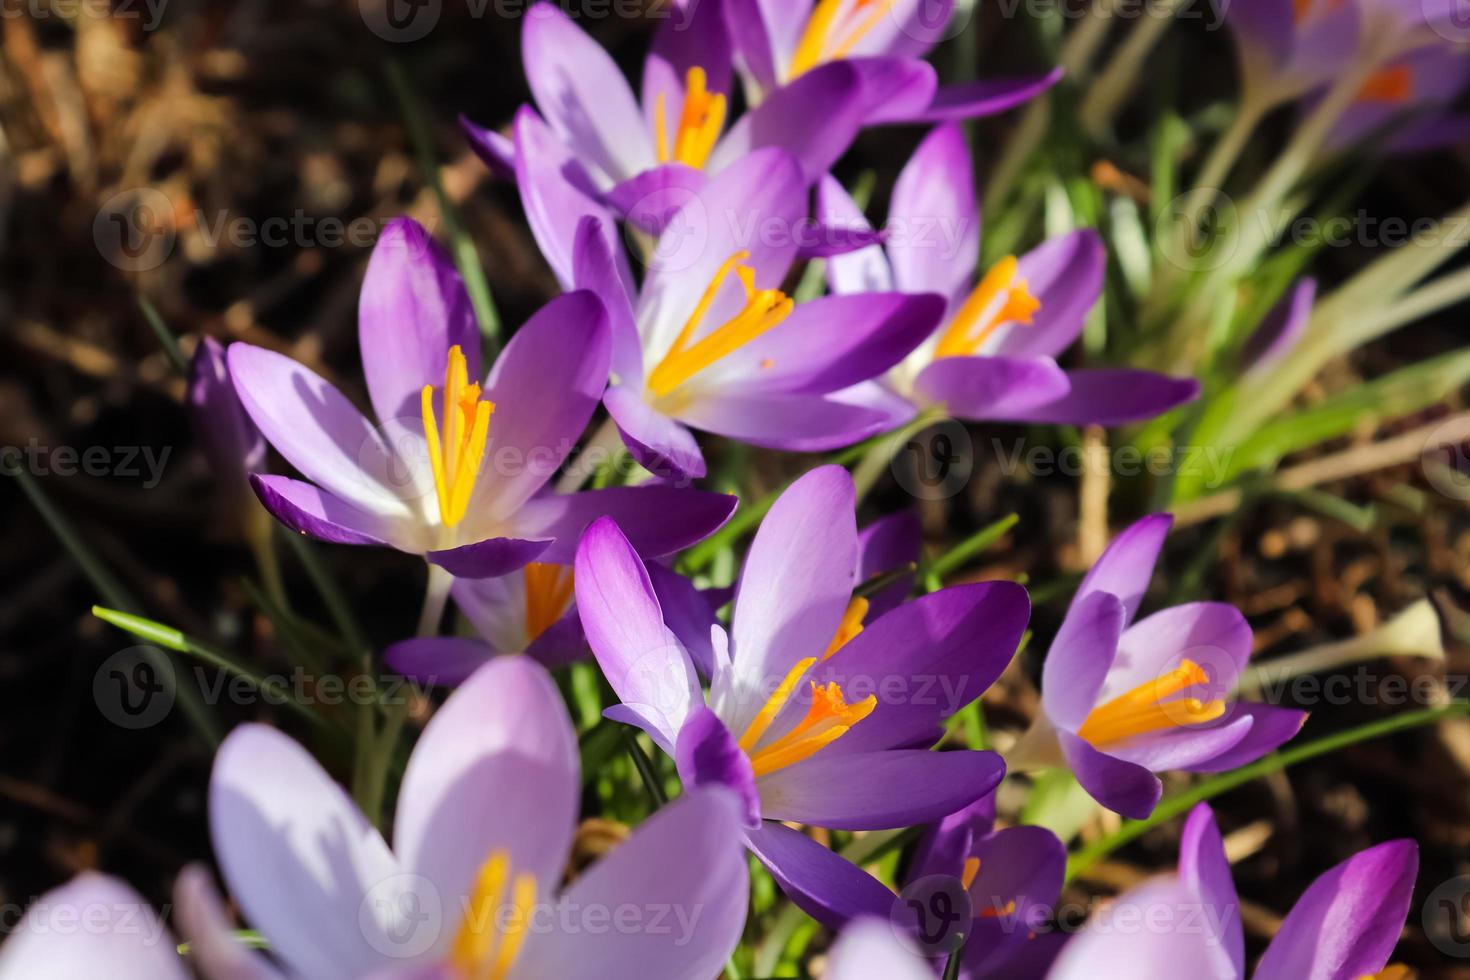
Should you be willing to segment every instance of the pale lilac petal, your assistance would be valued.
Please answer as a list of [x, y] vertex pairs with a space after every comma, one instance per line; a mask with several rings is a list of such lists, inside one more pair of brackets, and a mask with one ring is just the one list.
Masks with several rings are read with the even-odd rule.
[[1243, 345], [1240, 356], [1241, 369], [1248, 373], [1257, 374], [1267, 371], [1291, 351], [1306, 329], [1316, 299], [1317, 285], [1316, 279], [1306, 278], [1299, 282], [1271, 310]]
[[94, 872], [84, 872], [66, 884], [42, 895], [11, 928], [0, 954], [0, 977], [4, 980], [94, 980], [103, 976], [115, 980], [187, 980], [189, 975], [175, 949], [175, 943], [157, 913], [132, 888], [117, 879]]
[[416, 637], [391, 644], [384, 652], [384, 661], [392, 670], [411, 678], [417, 683], [427, 685], [458, 686], [499, 653], [512, 653], [517, 651], [498, 651], [481, 640], [461, 637]]
[[823, 753], [758, 778], [763, 814], [768, 819], [850, 830], [875, 830], [909, 826], [936, 820], [991, 792], [1004, 777], [1005, 767], [997, 753], [973, 751], [933, 752], [921, 750], [891, 750], [862, 753]]
[[796, 0], [792, 3], [781, 0], [725, 0], [726, 21], [737, 56], [743, 68], [763, 91], [775, 88], [785, 73], [802, 24], [811, 11], [812, 0]]
[[[1030, 605], [1025, 589], [1013, 582], [990, 582], [953, 586], [904, 603], [875, 621], [814, 669], [810, 679], [819, 686], [837, 682], [850, 702], [874, 694], [879, 701], [870, 715], [822, 752], [823, 757], [889, 748], [932, 745], [942, 733], [943, 722], [989, 689], [1011, 661], [1029, 621]], [[794, 725], [810, 702], [810, 695], [803, 691], [771, 727], [774, 738], [787, 720]]]
[[1087, 315], [1096, 304], [1101, 293], [1106, 262], [1106, 250], [1098, 234], [1089, 228], [1050, 239], [1018, 260], [1017, 278], [1026, 282], [1030, 293], [1042, 303], [1030, 324], [1014, 323], [1001, 327], [985, 345], [983, 353], [1011, 357], [1055, 357], [1071, 346], [1083, 329]]
[[885, 16], [853, 47], [852, 54], [856, 57], [871, 55], [895, 55], [902, 59], [920, 59], [940, 42], [953, 36], [950, 25], [955, 5], [954, 0], [896, 0], [887, 10]]
[[1186, 820], [1181, 836], [1178, 872], [1181, 883], [1196, 894], [1202, 907], [1208, 914], [1204, 915], [1202, 925], [1214, 930], [1211, 946], [1212, 972], [1230, 972], [1239, 977], [1245, 977], [1243, 928], [1239, 911], [1239, 903], [1223, 841], [1211, 810], [1207, 804], [1200, 804], [1193, 809]]
[[1154, 569], [1165, 539], [1173, 523], [1173, 517], [1168, 514], [1155, 514], [1141, 519], [1116, 537], [1084, 578], [1073, 600], [1074, 609], [1090, 592], [1103, 591], [1116, 595], [1123, 602], [1126, 612], [1125, 625], [1134, 618], [1151, 581]]
[[713, 705], [733, 732], [743, 733], [766, 699], [799, 659], [822, 656], [836, 631], [850, 598], [856, 565], [855, 491], [850, 475], [842, 467], [827, 465], [810, 470], [783, 492], [766, 515], [750, 547], [738, 582], [731, 637], [731, 653], [734, 670], [728, 702]]
[[1225, 603], [1195, 602], [1169, 608], [1144, 618], [1127, 629], [1118, 644], [1118, 652], [1098, 698], [1107, 701], [1175, 669], [1185, 658], [1200, 665], [1210, 677], [1210, 683], [1189, 689], [1191, 695], [1205, 700], [1225, 698], [1234, 689], [1237, 678], [1249, 659], [1253, 640], [1250, 626], [1238, 609]]
[[677, 161], [653, 167], [617, 184], [606, 192], [603, 199], [634, 227], [654, 236], [663, 234], [682, 206], [704, 189], [710, 180], [707, 173]]
[[663, 414], [648, 404], [635, 385], [613, 384], [605, 392], [603, 402], [618, 428], [626, 447], [639, 464], [658, 476], [687, 481], [704, 477], [706, 465], [694, 435], [679, 422]]
[[817, 67], [768, 95], [759, 105], [741, 116], [715, 147], [706, 166], [718, 174], [754, 150], [769, 147], [782, 147], [798, 160], [806, 186], [814, 184], [848, 149], [861, 127], [864, 113], [864, 86], [860, 74], [847, 63], [837, 62]]
[[1119, 814], [1135, 819], [1144, 819], [1152, 812], [1162, 795], [1162, 782], [1147, 769], [1104, 753], [1070, 732], [1059, 730], [1056, 734], [1066, 761], [1082, 786], [1097, 802]]
[[611, 518], [600, 518], [584, 534], [576, 556], [575, 581], [577, 606], [589, 643], [606, 678], [622, 702], [650, 724], [661, 747], [672, 755], [677, 734], [693, 706], [702, 702], [697, 675], [688, 654], [665, 624], [646, 569], [633, 547]]
[[933, 980], [935, 973], [928, 961], [920, 957], [897, 936], [891, 921], [868, 918], [855, 923], [846, 929], [830, 951], [825, 976], [828, 980]]
[[1362, 851], [1323, 874], [1310, 886], [1290, 911], [1259, 963], [1255, 975], [1260, 980], [1350, 980], [1375, 974], [1388, 963], [1410, 910], [1413, 888], [1418, 868], [1418, 846], [1413, 840], [1395, 840]]
[[575, 237], [583, 218], [594, 217], [601, 221], [610, 254], [617, 255], [621, 248], [613, 215], [599, 200], [597, 191], [581, 164], [532, 108], [525, 106], [518, 111], [513, 126], [516, 154], [516, 181], [526, 218], [540, 252], [564, 289], [572, 289], [575, 281]]
[[1227, 772], [1255, 761], [1296, 736], [1307, 719], [1307, 712], [1263, 704], [1244, 702], [1236, 702], [1229, 705], [1227, 718], [1245, 715], [1253, 718], [1253, 724], [1245, 736], [1230, 749], [1205, 761], [1184, 768], [1196, 772]]
[[761, 447], [797, 452], [822, 452], [851, 445], [890, 428], [893, 415], [888, 411], [850, 403], [834, 395], [745, 394], [704, 392], [679, 411], [680, 420], [695, 428]]
[[905, 292], [935, 292], [949, 300], [963, 291], [974, 278], [979, 255], [980, 216], [975, 193], [976, 174], [964, 133], [956, 123], [936, 127], [917, 148], [895, 182], [888, 223], [890, 234], [887, 249], [897, 287]]
[[1162, 772], [1192, 768], [1232, 751], [1248, 734], [1254, 722], [1250, 715], [1228, 713], [1212, 722], [1191, 725], [1181, 724], [1166, 730], [1135, 736], [1116, 744], [1108, 745], [1105, 750], [1111, 756], [1140, 766], [1153, 772]]
[[515, 873], [533, 873], [543, 895], [559, 884], [577, 820], [580, 791], [578, 745], [573, 725], [554, 682], [544, 668], [522, 657], [504, 657], [488, 663], [459, 687], [430, 721], [415, 746], [403, 778], [394, 826], [394, 848], [406, 870], [432, 881], [444, 905], [459, 910], [467, 900], [481, 866], [493, 850], [505, 849]]
[[465, 524], [460, 528], [462, 540], [490, 536], [547, 482], [575, 445], [595, 411], [607, 382], [611, 341], [604, 307], [593, 293], [581, 289], [552, 299], [516, 332], [495, 363], [484, 386], [484, 397], [496, 405], [490, 419], [485, 457]]
[[654, 164], [653, 141], [628, 83], [607, 51], [567, 17], [555, 3], [534, 5], [525, 15], [521, 51], [527, 79], [540, 112], [577, 154], [615, 183]]
[[739, 501], [734, 495], [655, 485], [632, 487], [613, 487], [570, 494], [544, 494], [527, 503], [514, 518], [517, 531], [530, 537], [554, 539], [539, 560], [557, 564], [571, 564], [582, 532], [598, 517], [611, 516], [643, 558], [656, 558], [678, 552], [704, 539], [727, 521]]
[[1147, 371], [1128, 369], [1092, 369], [1067, 371], [1069, 391], [1055, 400], [1031, 406], [1012, 413], [1009, 421], [1064, 425], [1096, 425], [1113, 426], [1151, 419], [1198, 397], [1201, 385], [1193, 378], [1176, 378]]
[[[197, 966], [199, 974], [209, 980], [284, 980], [282, 976], [261, 953], [245, 946], [236, 936], [236, 926], [227, 918], [222, 902], [207, 870], [198, 864], [182, 870], [175, 885], [174, 900], [176, 923], [184, 939], [190, 944], [188, 960]], [[156, 972], [156, 968], [137, 975], [138, 980], [174, 976], [168, 972]], [[117, 976], [117, 961], [112, 961], [106, 974], [95, 975]], [[120, 980], [128, 980], [130, 975], [124, 971]], [[183, 961], [172, 954], [176, 964]]]
[[[327, 980], [351, 980], [378, 965], [388, 952], [400, 949], [392, 931], [405, 925], [394, 918], [403, 909], [395, 899], [414, 888], [379, 833], [303, 747], [274, 729], [252, 723], [235, 729], [218, 749], [210, 782], [209, 809], [211, 836], [223, 877], [248, 924], [269, 938], [274, 953], [294, 974]], [[359, 914], [366, 905], [378, 914]]]
[[354, 545], [385, 545], [393, 541], [412, 547], [412, 536], [404, 533], [403, 524], [376, 513], [370, 513], [336, 497], [311, 484], [280, 476], [258, 474], [250, 476], [250, 484], [265, 509], [290, 529], [326, 542]]
[[642, 383], [643, 371], [641, 342], [634, 317], [629, 284], [632, 280], [625, 252], [611, 239], [613, 234], [602, 219], [589, 214], [581, 218], [576, 230], [573, 248], [573, 280], [577, 289], [591, 290], [601, 300], [608, 317], [611, 342], [610, 369], [623, 383]]
[[1043, 665], [1042, 696], [1045, 715], [1052, 723], [1068, 731], [1076, 731], [1099, 701], [1098, 694], [1113, 663], [1126, 621], [1126, 609], [1118, 597], [1106, 592], [1094, 591], [1075, 599], [1049, 649]]
[[1058, 67], [1043, 75], [1008, 79], [991, 79], [939, 87], [935, 92], [929, 106], [911, 121], [918, 122], [935, 122], [974, 119], [1001, 113], [1028, 102], [1052, 87], [1064, 77], [1064, 70]]
[[713, 596], [695, 586], [693, 582], [669, 568], [654, 563], [646, 565], [652, 587], [660, 606], [665, 624], [688, 652], [700, 675], [707, 678], [713, 675], [714, 656], [711, 639], [711, 628], [717, 624], [717, 610], [723, 603], [717, 593]]
[[[613, 910], [613, 928], [579, 928], [533, 933], [514, 965], [517, 977], [560, 978], [593, 975], [606, 980], [640, 980], [651, 977], [716, 977], [739, 941], [748, 911], [749, 872], [741, 840], [738, 805], [734, 795], [719, 787], [692, 791], [647, 819], [630, 837], [574, 881], [561, 899], [571, 908]], [[645, 917], [631, 928], [618, 926], [618, 911], [632, 908]]]
[[757, 827], [762, 820], [760, 799], [750, 759], [715, 713], [705, 706], [695, 708], [680, 731], [675, 748], [675, 758], [679, 775], [685, 786], [691, 788], [709, 785], [722, 785], [739, 797], [744, 825], [751, 828]]
[[1068, 375], [1050, 358], [1016, 358], [985, 356], [940, 357], [921, 370], [914, 384], [915, 397], [926, 403], [938, 406], [954, 417], [976, 421], [1015, 421], [1023, 419], [1041, 406], [1066, 397], [1071, 385]]
[[848, 920], [866, 916], [889, 917], [899, 899], [881, 883], [860, 868], [798, 831], [772, 821], [766, 821], [757, 829], [747, 834], [747, 843], [792, 902], [819, 922], [831, 928], [841, 928]]
[[243, 494], [248, 476], [263, 469], [267, 448], [265, 440], [243, 409], [229, 374], [224, 347], [212, 337], [206, 336], [201, 339], [190, 363], [187, 392], [190, 421], [217, 481], [228, 494], [237, 498]]
[[411, 480], [406, 480], [382, 434], [331, 384], [301, 364], [280, 353], [236, 342], [227, 351], [228, 366], [243, 407], [276, 450], [313, 483], [364, 511], [392, 518], [410, 514], [405, 501], [417, 496]]
[[421, 391], [426, 385], [438, 388], [444, 384], [449, 348], [458, 345], [467, 360], [469, 377], [480, 378], [480, 340], [473, 306], [451, 258], [421, 225], [405, 217], [387, 224], [375, 245], [364, 278], [359, 303], [359, 342], [365, 378], [374, 410], [381, 423], [406, 418], [413, 426], [421, 426]]
[[461, 131], [472, 150], [497, 178], [512, 182], [516, 181], [516, 148], [513, 140], [499, 132], [479, 125], [461, 113], [457, 120]]
[[[828, 258], [826, 269], [829, 286], [833, 294], [843, 294], [890, 291], [893, 287], [893, 278], [885, 249], [879, 245], [871, 245], [865, 248]], [[818, 182], [815, 209], [817, 217], [831, 227], [845, 229], [856, 235], [872, 230], [869, 222], [836, 178], [828, 174]]]
[[473, 578], [489, 578], [504, 575], [518, 570], [539, 557], [551, 543], [550, 539], [489, 538], [480, 541], [450, 549], [430, 551], [424, 554], [427, 560], [445, 569], [456, 577]]

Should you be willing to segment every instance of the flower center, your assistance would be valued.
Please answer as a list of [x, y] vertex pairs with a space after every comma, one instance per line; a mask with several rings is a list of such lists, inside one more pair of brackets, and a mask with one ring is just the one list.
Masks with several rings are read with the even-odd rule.
[[990, 268], [961, 306], [941, 338], [935, 350], [935, 358], [973, 355], [1000, 326], [1013, 322], [1029, 325], [1042, 303], [1030, 293], [1027, 280], [1018, 278], [1018, 260], [1013, 256], [1008, 256]]
[[[481, 866], [459, 930], [449, 955], [450, 964], [461, 980], [505, 980], [516, 959], [527, 935], [536, 894], [536, 882], [533, 875], [523, 872], [512, 877], [509, 853], [504, 849], [495, 849]], [[509, 884], [509, 903], [505, 902]]]
[[[647, 388], [655, 397], [663, 397], [712, 364], [749, 343], [778, 325], [790, 315], [794, 305], [791, 299], [778, 289], [755, 289], [753, 269], [740, 263], [749, 258], [749, 252], [743, 250], [734, 254], [720, 267], [688, 320], [664, 357], [648, 376]], [[745, 290], [746, 304], [738, 314], [696, 342], [693, 337], [724, 283], [732, 273], [738, 277]]]
[[443, 395], [444, 424], [441, 430], [433, 409], [433, 385], [424, 385], [421, 398], [421, 412], [438, 499], [441, 521], [452, 528], [464, 518], [482, 461], [487, 441], [489, 420], [495, 404], [481, 398], [480, 384], [468, 382], [466, 359], [460, 347], [456, 344], [449, 351]]
[[1205, 723], [1220, 717], [1225, 711], [1224, 701], [1216, 699], [1205, 701], [1190, 696], [1168, 701], [1162, 700], [1192, 687], [1208, 683], [1210, 677], [1200, 665], [1186, 659], [1177, 668], [1154, 680], [1146, 682], [1092, 710], [1077, 734], [1095, 747], [1101, 748], [1119, 743], [1135, 736], [1185, 725]]
[[846, 57], [861, 40], [877, 26], [894, 5], [897, 0], [853, 0], [851, 7], [844, 12], [845, 0], [819, 0], [809, 18], [793, 55], [789, 69], [789, 76], [793, 79], [821, 63]]
[[1401, 105], [1409, 101], [1414, 93], [1414, 76], [1408, 65], [1396, 65], [1379, 70], [1370, 75], [1356, 95], [1356, 100], [1360, 102], [1376, 102], [1394, 105]]
[[703, 167], [720, 135], [726, 115], [727, 102], [724, 93], [710, 93], [707, 88], [707, 75], [703, 68], [695, 66], [687, 70], [683, 107], [672, 143], [668, 139], [667, 121], [667, 93], [659, 93], [654, 106], [655, 152], [659, 163], [678, 162], [696, 169]]
[[534, 641], [563, 616], [571, 603], [574, 592], [574, 570], [570, 566], [542, 563], [530, 563], [524, 569], [526, 630], [528, 641]]

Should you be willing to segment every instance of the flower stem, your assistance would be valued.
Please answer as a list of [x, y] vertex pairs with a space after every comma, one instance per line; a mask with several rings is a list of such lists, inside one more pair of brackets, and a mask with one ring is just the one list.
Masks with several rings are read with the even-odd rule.
[[661, 808], [669, 801], [651, 761], [637, 740], [637, 736], [631, 731], [625, 731], [624, 736], [628, 752], [638, 772], [655, 809]]
[[451, 587], [454, 580], [453, 575], [441, 566], [430, 563], [423, 602], [419, 619], [416, 635], [422, 637], [431, 637], [438, 634]]

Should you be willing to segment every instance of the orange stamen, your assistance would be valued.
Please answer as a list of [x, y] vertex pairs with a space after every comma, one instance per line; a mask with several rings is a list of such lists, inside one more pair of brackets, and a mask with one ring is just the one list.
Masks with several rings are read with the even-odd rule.
[[1030, 325], [1041, 304], [1029, 291], [1028, 281], [1018, 278], [1019, 263], [1014, 256], [1007, 256], [990, 269], [960, 307], [935, 348], [935, 358], [974, 355], [995, 330], [1008, 323], [1015, 322]]
[[495, 407], [493, 402], [481, 399], [481, 387], [477, 384], [468, 382], [466, 357], [456, 344], [449, 351], [443, 395], [444, 426], [441, 432], [433, 406], [433, 386], [425, 385], [421, 393], [421, 412], [442, 522], [451, 527], [459, 523], [465, 515], [483, 459], [488, 436], [488, 424]]
[[703, 68], [695, 66], [687, 70], [683, 105], [678, 126], [671, 144], [668, 138], [666, 93], [660, 93], [655, 102], [654, 111], [655, 145], [658, 163], [678, 162], [697, 169], [703, 167], [718, 140], [726, 117], [727, 101], [724, 93], [710, 93], [707, 87], [707, 74]]
[[1092, 710], [1077, 734], [1099, 749], [1142, 734], [1182, 726], [1209, 722], [1223, 715], [1226, 706], [1222, 700], [1205, 701], [1190, 697], [1166, 701], [1162, 700], [1190, 688], [1208, 683], [1209, 675], [1196, 663], [1184, 659], [1179, 667], [1156, 679], [1144, 683]]
[[854, 597], [847, 606], [842, 620], [822, 659], [827, 659], [862, 632], [869, 607], [868, 599], [861, 597]]
[[536, 639], [563, 616], [571, 603], [575, 586], [573, 569], [569, 566], [541, 563], [531, 563], [524, 568], [526, 629], [528, 642]]

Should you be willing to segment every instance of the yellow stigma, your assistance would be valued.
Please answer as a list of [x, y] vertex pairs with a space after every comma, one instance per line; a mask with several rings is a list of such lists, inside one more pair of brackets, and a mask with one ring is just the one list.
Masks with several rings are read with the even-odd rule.
[[822, 62], [845, 58], [861, 40], [877, 26], [894, 5], [897, 0], [851, 0], [851, 7], [844, 13], [842, 8], [849, 0], [819, 0], [807, 22], [794, 53], [789, 68], [789, 78], [794, 79]]
[[939, 341], [935, 351], [935, 358], [974, 355], [997, 328], [1015, 321], [1029, 326], [1042, 303], [1029, 292], [1028, 281], [1018, 278], [1018, 260], [1013, 256], [1007, 256], [990, 269], [963, 303]]
[[696, 169], [703, 167], [718, 140], [725, 120], [727, 106], [725, 94], [708, 92], [706, 71], [695, 65], [687, 70], [683, 107], [672, 144], [668, 140], [667, 121], [667, 93], [658, 94], [654, 107], [655, 151], [659, 163], [678, 162]]
[[545, 563], [531, 563], [524, 568], [526, 630], [528, 641], [534, 641], [563, 616], [571, 603], [574, 593], [574, 572], [572, 567]]
[[441, 432], [434, 410], [432, 385], [424, 385], [421, 398], [421, 412], [442, 522], [451, 528], [464, 518], [483, 458], [487, 441], [489, 419], [494, 410], [494, 403], [480, 399], [481, 389], [478, 383], [468, 383], [467, 362], [460, 347], [456, 344], [449, 351], [443, 397], [444, 424]]
[[1091, 711], [1077, 734], [1098, 749], [1118, 743], [1135, 736], [1185, 725], [1200, 724], [1217, 719], [1225, 712], [1223, 700], [1204, 701], [1194, 698], [1184, 698], [1168, 701], [1161, 700], [1191, 687], [1208, 683], [1210, 677], [1198, 664], [1184, 659], [1179, 667], [1156, 679], [1140, 685]]
[[804, 719], [785, 735], [767, 745], [759, 744], [777, 715], [789, 700], [804, 675], [817, 662], [817, 658], [804, 658], [793, 667], [740, 738], [739, 745], [750, 758], [754, 775], [758, 778], [806, 759], [844, 734], [874, 710], [877, 702], [874, 694], [857, 703], [847, 703], [839, 684], [831, 682], [824, 686], [811, 681], [812, 702]]
[[[507, 849], [495, 849], [481, 867], [465, 910], [463, 919], [449, 956], [449, 962], [461, 980], [505, 980], [519, 953], [528, 931], [536, 895], [535, 877], [528, 873], [517, 874], [512, 881], [510, 858]], [[509, 905], [504, 902], [508, 882], [510, 886]]]
[[974, 856], [966, 858], [961, 878], [963, 888], [968, 891], [973, 884], [977, 876], [981, 866], [981, 858]]
[[1365, 82], [1356, 95], [1357, 101], [1384, 103], [1392, 105], [1401, 105], [1409, 101], [1414, 95], [1414, 76], [1408, 65], [1399, 65], [1382, 69], [1373, 73]]
[[823, 659], [830, 657], [855, 637], [862, 632], [869, 607], [868, 599], [861, 597], [854, 597], [846, 608], [843, 618], [829, 646], [824, 654]]
[[[778, 289], [757, 290], [754, 284], [755, 270], [741, 264], [750, 254], [742, 250], [729, 258], [719, 269], [669, 350], [647, 377], [647, 388], [656, 398], [666, 396], [696, 374], [780, 324], [790, 315], [794, 305], [791, 299]], [[697, 341], [693, 339], [698, 327], [712, 305], [721, 287], [733, 272], [745, 289], [746, 303], [741, 312]]]

